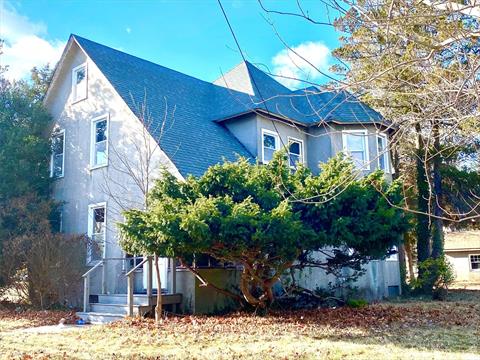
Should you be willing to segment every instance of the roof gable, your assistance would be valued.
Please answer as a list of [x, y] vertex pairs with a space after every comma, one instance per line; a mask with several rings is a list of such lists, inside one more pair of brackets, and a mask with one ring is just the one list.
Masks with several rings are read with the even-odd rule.
[[284, 86], [267, 74], [248, 62], [242, 63], [219, 79], [213, 84], [94, 42], [76, 35], [71, 35], [68, 47], [73, 39], [100, 70], [134, 114], [140, 114], [140, 106], [145, 106], [154, 123], [152, 127], [151, 134], [182, 175], [202, 175], [208, 167], [224, 160], [234, 160], [240, 155], [254, 160], [255, 155], [250, 153], [221, 123], [223, 119], [227, 119], [251, 112], [258, 112], [306, 126], [312, 126], [324, 121], [343, 123], [386, 123], [380, 114], [364, 104], [347, 92], [324, 91], [314, 87], [293, 91]]
[[[219, 162], [224, 158], [228, 160], [234, 160], [239, 156], [253, 158], [246, 148], [222, 125], [211, 121], [217, 111], [216, 101], [220, 96], [212, 84], [184, 74], [74, 35], [74, 38], [100, 70], [135, 114], [139, 114], [139, 106], [145, 105], [154, 123], [152, 135], [183, 176], [191, 174], [198, 176], [203, 174], [208, 167]], [[223, 93], [228, 90], [222, 89]]]

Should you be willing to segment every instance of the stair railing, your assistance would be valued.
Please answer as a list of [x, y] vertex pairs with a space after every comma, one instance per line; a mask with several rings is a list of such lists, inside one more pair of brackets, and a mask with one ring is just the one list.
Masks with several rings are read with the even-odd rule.
[[142, 261], [125, 274], [127, 278], [127, 314], [129, 317], [133, 317], [134, 283], [134, 275], [135, 271], [146, 263], [147, 263], [147, 293], [148, 305], [153, 305], [151, 304], [152, 290], [153, 281], [152, 274], [152, 256], [145, 256]]
[[[89, 303], [90, 291], [90, 274], [94, 271], [100, 266], [104, 264], [104, 260], [103, 259], [99, 261], [94, 265], [94, 266], [85, 273], [82, 276], [84, 280], [84, 293], [83, 306], [83, 310], [84, 312], [88, 312]], [[105, 270], [102, 273], [102, 287], [103, 289], [105, 285], [104, 274]]]

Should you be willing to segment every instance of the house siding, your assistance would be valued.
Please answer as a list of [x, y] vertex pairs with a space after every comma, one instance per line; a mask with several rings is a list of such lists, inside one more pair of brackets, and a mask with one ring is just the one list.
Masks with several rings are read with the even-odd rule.
[[[122, 215], [125, 205], [136, 208], [142, 204], [137, 200], [143, 198], [142, 193], [131, 177], [125, 173], [126, 168], [120, 159], [127, 158], [132, 165], [139, 161], [138, 145], [145, 144], [144, 135], [152, 147], [156, 145], [155, 141], [144, 129], [142, 124], [118, 95], [95, 65], [74, 42], [71, 49], [67, 52], [55, 84], [45, 104], [55, 121], [54, 128], [65, 129], [65, 156], [64, 177], [54, 180], [53, 190], [54, 198], [64, 204], [62, 209], [63, 231], [67, 233], [86, 234], [88, 230], [88, 205], [106, 202], [106, 241], [105, 258], [123, 257], [125, 255], [118, 244], [119, 239], [117, 225], [123, 219]], [[108, 166], [90, 170], [91, 125], [92, 119], [104, 114], [109, 114], [108, 141], [109, 145]], [[74, 67], [87, 62], [88, 94], [86, 99], [72, 104], [71, 99], [71, 71]], [[125, 293], [126, 283], [121, 261], [112, 261], [107, 263], [106, 282], [108, 293]], [[151, 165], [159, 171], [163, 167], [180, 179], [181, 176], [175, 167], [159, 148], [153, 155]], [[92, 294], [100, 290], [100, 270], [92, 276]], [[136, 279], [137, 288], [142, 286], [141, 272]], [[115, 183], [109, 182], [109, 191], [105, 185], [109, 179], [115, 179]]]

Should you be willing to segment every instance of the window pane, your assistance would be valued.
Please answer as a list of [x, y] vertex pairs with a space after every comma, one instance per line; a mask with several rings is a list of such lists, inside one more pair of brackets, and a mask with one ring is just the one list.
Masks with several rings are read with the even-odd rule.
[[275, 151], [274, 149], [264, 147], [264, 161], [269, 161], [273, 159], [273, 155]]
[[99, 165], [106, 164], [107, 162], [107, 155], [106, 150], [107, 142], [106, 141], [99, 143], [95, 144], [95, 161], [94, 165]]
[[474, 270], [480, 270], [480, 255], [471, 255], [470, 257], [471, 269]]
[[291, 142], [289, 146], [289, 151], [291, 154], [300, 155], [301, 153], [301, 149], [300, 151], [301, 146], [299, 142]]
[[96, 235], [92, 235], [91, 243], [89, 243], [89, 247], [88, 251], [90, 259], [90, 261], [95, 261], [100, 260], [103, 258], [104, 248], [104, 234], [100, 234]]
[[387, 169], [387, 164], [386, 166], [387, 157], [386, 159], [387, 153], [385, 152], [386, 150], [386, 139], [382, 137], [377, 137], [377, 151], [378, 155], [379, 167], [380, 169], [386, 171]]
[[301, 162], [300, 157], [300, 156], [294, 154], [290, 154], [289, 156], [290, 160], [290, 165], [291, 167], [295, 167], [297, 163]]
[[82, 99], [86, 97], [87, 88], [86, 73], [86, 69], [87, 68], [83, 67], [81, 68], [76, 70], [74, 74], [74, 78], [73, 80], [75, 85], [74, 94], [74, 100], [77, 100]]
[[93, 234], [103, 234], [105, 229], [104, 230], [105, 218], [105, 208], [97, 208], [93, 210], [94, 214], [93, 215]]
[[358, 165], [358, 164], [363, 165], [365, 161], [364, 154], [364, 152], [360, 152], [356, 151], [354, 152], [350, 152], [350, 156], [351, 156], [354, 162], [354, 163]]
[[78, 85], [82, 83], [85, 79], [86, 71], [84, 66], [76, 71], [76, 84]]
[[95, 123], [95, 136], [96, 142], [99, 142], [107, 140], [107, 133], [106, 135], [107, 127], [107, 120], [102, 120]]
[[63, 154], [63, 148], [64, 136], [63, 134], [61, 135], [57, 135], [53, 138], [52, 143], [52, 150], [53, 154]]
[[271, 135], [265, 134], [263, 136], [264, 147], [267, 148], [276, 150], [276, 137]]
[[90, 240], [88, 244], [88, 257], [89, 261], [93, 261], [100, 260], [103, 258], [105, 242], [105, 207], [100, 207], [89, 210], [92, 212], [88, 215], [92, 217], [92, 227], [90, 231]]
[[52, 173], [53, 177], [58, 177], [63, 175], [63, 154], [58, 154], [60, 155], [55, 155], [53, 156]]
[[365, 149], [365, 135], [362, 134], [360, 135], [347, 134], [346, 139], [347, 144], [347, 149], [350, 151], [364, 151]]

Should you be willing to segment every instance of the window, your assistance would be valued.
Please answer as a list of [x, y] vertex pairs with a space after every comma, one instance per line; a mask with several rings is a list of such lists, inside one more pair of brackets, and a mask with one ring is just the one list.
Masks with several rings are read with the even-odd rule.
[[63, 214], [62, 209], [59, 207], [52, 212], [50, 222], [51, 228], [54, 232], [59, 233], [63, 232]]
[[90, 164], [91, 168], [95, 168], [107, 165], [108, 159], [108, 116], [104, 116], [97, 118], [92, 121], [92, 138], [91, 143], [92, 143]]
[[289, 163], [290, 167], [295, 168], [297, 163], [303, 163], [303, 141], [301, 140], [296, 139], [292, 138], [289, 138], [289, 144], [288, 148], [289, 158]]
[[55, 178], [64, 177], [64, 170], [65, 134], [65, 130], [60, 130], [53, 134], [52, 139], [52, 151], [50, 169], [50, 176]]
[[267, 163], [273, 159], [273, 155], [275, 151], [279, 149], [279, 138], [277, 134], [277, 133], [268, 130], [262, 129], [262, 161], [263, 163]]
[[72, 101], [75, 102], [85, 99], [87, 96], [87, 67], [85, 63], [81, 65], [76, 67], [72, 71]]
[[469, 255], [470, 261], [470, 266], [471, 270], [480, 270], [480, 254], [476, 254], [474, 255]]
[[368, 140], [368, 135], [367, 130], [345, 130], [342, 135], [343, 141], [343, 148], [346, 153], [350, 156], [356, 166], [361, 169], [369, 169]]
[[106, 223], [106, 203], [100, 203], [89, 206], [88, 223], [88, 235], [89, 239], [87, 251], [87, 263], [94, 262], [100, 260], [104, 257], [105, 251]]
[[384, 171], [385, 172], [390, 172], [389, 159], [388, 155], [387, 136], [384, 134], [381, 134], [377, 135], [377, 147], [378, 165], [379, 169]]

